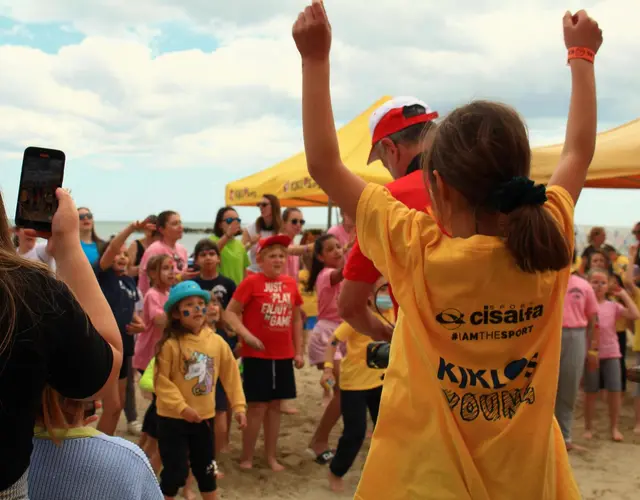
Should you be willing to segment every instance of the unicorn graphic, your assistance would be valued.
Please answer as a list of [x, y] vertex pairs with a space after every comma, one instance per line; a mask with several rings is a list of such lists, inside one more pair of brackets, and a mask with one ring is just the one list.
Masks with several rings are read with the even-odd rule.
[[189, 381], [197, 378], [197, 382], [192, 389], [194, 395], [199, 396], [212, 393], [213, 387], [213, 383], [214, 363], [212, 358], [200, 352], [194, 351], [189, 358], [184, 361], [185, 373], [185, 380]]

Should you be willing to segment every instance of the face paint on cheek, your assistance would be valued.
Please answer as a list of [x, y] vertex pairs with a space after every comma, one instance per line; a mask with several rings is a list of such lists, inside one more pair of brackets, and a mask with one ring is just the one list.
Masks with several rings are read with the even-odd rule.
[[207, 313], [207, 308], [205, 307], [202, 308], [202, 313], [205, 314]]
[[187, 310], [186, 310], [182, 311], [183, 318], [184, 317], [188, 317], [190, 316], [190, 312]]

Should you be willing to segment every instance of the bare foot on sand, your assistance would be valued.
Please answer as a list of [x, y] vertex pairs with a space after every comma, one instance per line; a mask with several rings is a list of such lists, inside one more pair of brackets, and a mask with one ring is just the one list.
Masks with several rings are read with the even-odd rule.
[[285, 470], [285, 467], [280, 464], [277, 460], [273, 459], [269, 459], [271, 460], [268, 460], [268, 464], [272, 471], [275, 472], [281, 472]]
[[190, 489], [190, 488], [186, 487], [183, 490], [182, 495], [185, 500], [197, 500], [196, 494]]
[[344, 488], [343, 479], [336, 476], [333, 473], [329, 472], [328, 477], [329, 482], [329, 486], [332, 491], [336, 493], [344, 492]]
[[569, 452], [573, 451], [574, 452], [580, 452], [580, 453], [589, 451], [587, 449], [587, 448], [577, 445], [573, 443], [566, 443], [565, 442], [567, 451]]
[[591, 440], [593, 437], [593, 432], [590, 430], [585, 430], [583, 437], [588, 440]]
[[612, 440], [615, 442], [622, 442], [624, 439], [624, 437], [620, 431], [616, 428], [613, 428], [615, 429], [612, 429]]
[[250, 470], [254, 467], [253, 466], [252, 460], [241, 460], [239, 464], [240, 469], [245, 470]]
[[227, 454], [231, 452], [232, 450], [230, 445], [228, 443], [220, 448], [219, 453], [223, 454]]
[[640, 435], [640, 424], [639, 424], [637, 425], [636, 425], [633, 431], [634, 434], [639, 435]]

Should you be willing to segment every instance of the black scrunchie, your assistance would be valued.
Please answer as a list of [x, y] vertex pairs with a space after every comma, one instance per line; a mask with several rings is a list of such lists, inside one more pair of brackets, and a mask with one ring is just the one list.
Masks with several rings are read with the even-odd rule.
[[506, 182], [502, 183], [492, 192], [487, 201], [487, 205], [491, 208], [504, 214], [508, 214], [519, 207], [527, 205], [542, 205], [547, 201], [546, 190], [545, 186], [541, 184], [536, 185], [533, 180], [522, 176], [517, 176]]

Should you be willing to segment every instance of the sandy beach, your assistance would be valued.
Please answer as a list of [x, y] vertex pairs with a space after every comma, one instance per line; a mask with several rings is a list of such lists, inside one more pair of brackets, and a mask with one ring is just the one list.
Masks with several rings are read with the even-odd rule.
[[[267, 469], [261, 457], [261, 441], [259, 441], [255, 469], [249, 472], [241, 471], [237, 465], [239, 456], [240, 434], [236, 428], [232, 432], [232, 449], [230, 454], [218, 457], [218, 465], [226, 475], [219, 483], [219, 498], [234, 500], [262, 499], [271, 500], [303, 499], [307, 500], [348, 499], [353, 497], [364, 461], [368, 440], [358, 459], [345, 479], [345, 492], [340, 495], [332, 494], [327, 487], [327, 468], [314, 463], [305, 451], [320, 414], [321, 389], [318, 384], [319, 372], [314, 368], [305, 367], [302, 371], [297, 371], [298, 397], [294, 404], [301, 412], [297, 415], [283, 415], [279, 445], [281, 462], [287, 467], [286, 471], [276, 474]], [[633, 436], [633, 404], [630, 387], [624, 405], [620, 427], [625, 437], [624, 443], [614, 443], [608, 438], [606, 405], [600, 401], [598, 407], [598, 433], [590, 443], [582, 439], [583, 425], [581, 405], [577, 408], [574, 430], [574, 441], [589, 450], [584, 453], [572, 453], [570, 457], [575, 476], [585, 500], [637, 500], [640, 494], [640, 436]], [[118, 431], [119, 435], [135, 441], [134, 437], [126, 433], [126, 424], [123, 416]], [[138, 403], [141, 419], [148, 401], [139, 396]], [[340, 424], [334, 433], [335, 443], [339, 436]]]

